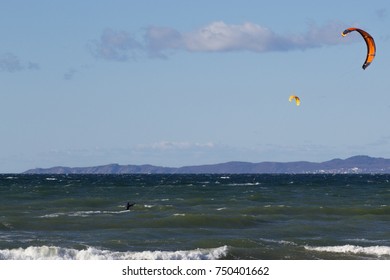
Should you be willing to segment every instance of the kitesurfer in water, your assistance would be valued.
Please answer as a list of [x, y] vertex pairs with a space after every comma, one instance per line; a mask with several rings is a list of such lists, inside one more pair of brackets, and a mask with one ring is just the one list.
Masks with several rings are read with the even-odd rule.
[[126, 210], [131, 210], [129, 209], [135, 205], [135, 203], [130, 204], [130, 202], [127, 202], [126, 206]]

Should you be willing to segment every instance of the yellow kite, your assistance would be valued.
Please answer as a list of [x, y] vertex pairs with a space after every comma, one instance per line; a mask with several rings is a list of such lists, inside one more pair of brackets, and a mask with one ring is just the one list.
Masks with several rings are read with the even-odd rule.
[[293, 99], [295, 99], [296, 105], [299, 106], [300, 104], [300, 98], [297, 96], [293, 95], [292, 94], [289, 98], [290, 103]]

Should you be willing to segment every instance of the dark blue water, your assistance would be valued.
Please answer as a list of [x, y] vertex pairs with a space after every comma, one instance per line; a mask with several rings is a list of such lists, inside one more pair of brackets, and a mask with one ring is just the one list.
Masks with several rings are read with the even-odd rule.
[[[0, 175], [0, 259], [390, 259], [390, 175]], [[137, 203], [129, 210], [125, 210], [127, 201]]]

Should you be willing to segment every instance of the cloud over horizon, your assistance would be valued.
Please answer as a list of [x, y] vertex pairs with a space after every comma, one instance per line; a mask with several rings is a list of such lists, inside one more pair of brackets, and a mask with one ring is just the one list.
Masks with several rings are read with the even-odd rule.
[[196, 143], [185, 141], [181, 142], [169, 141], [159, 141], [161, 142], [157, 142], [150, 144], [141, 144], [136, 147], [139, 149], [143, 149], [164, 150], [180, 150], [197, 149], [199, 148], [202, 149], [212, 148], [216, 145], [212, 142], [201, 143], [195, 142]]
[[118, 61], [126, 61], [140, 53], [152, 57], [165, 57], [170, 54], [177, 51], [198, 52], [221, 52], [246, 51], [259, 53], [281, 51], [303, 50], [325, 46], [340, 44], [340, 32], [345, 29], [345, 25], [335, 22], [331, 22], [319, 27], [314, 23], [309, 23], [307, 32], [301, 33], [281, 35], [268, 28], [254, 23], [248, 22], [241, 24], [228, 24], [222, 21], [215, 21], [201, 28], [187, 32], [182, 32], [173, 28], [166, 27], [152, 26], [145, 29], [142, 40], [138, 39], [130, 33], [125, 31], [117, 31], [110, 29], [104, 30], [99, 40], [91, 42], [90, 49], [94, 56], [102, 59]]

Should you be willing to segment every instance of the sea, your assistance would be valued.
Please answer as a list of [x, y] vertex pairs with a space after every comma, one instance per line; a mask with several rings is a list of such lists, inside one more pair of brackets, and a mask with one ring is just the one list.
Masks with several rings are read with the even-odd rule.
[[[382, 174], [187, 174], [74, 175], [49, 175], [3, 174], [0, 178], [0, 260], [318, 260], [390, 260], [390, 175]], [[136, 204], [127, 210], [125, 205], [129, 202]]]

